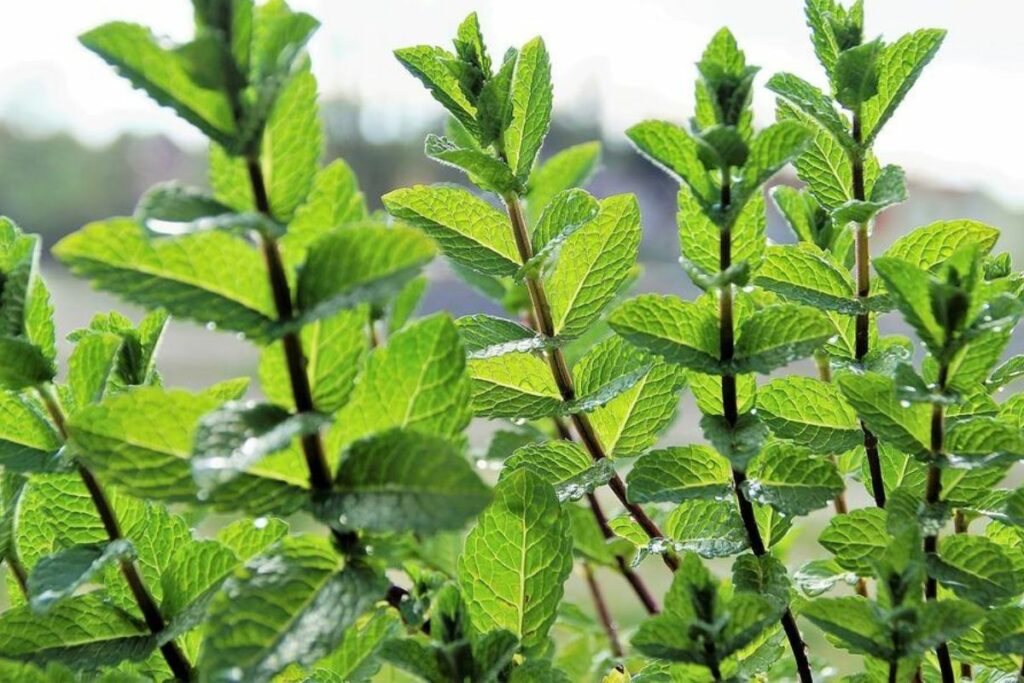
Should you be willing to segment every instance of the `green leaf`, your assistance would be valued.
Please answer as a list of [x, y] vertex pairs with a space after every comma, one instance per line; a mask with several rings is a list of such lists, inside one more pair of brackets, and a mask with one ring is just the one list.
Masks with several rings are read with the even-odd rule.
[[941, 539], [938, 554], [929, 555], [927, 559], [928, 573], [959, 596], [984, 607], [993, 606], [1006, 602], [1018, 594], [1019, 589], [1013, 563], [1005, 550], [996, 543], [985, 537], [963, 534], [958, 534]]
[[391, 191], [382, 197], [383, 204], [390, 214], [421, 229], [437, 242], [443, 252], [456, 263], [483, 274], [497, 276], [513, 275], [523, 265], [514, 238], [511, 226], [507, 217], [482, 199], [475, 197], [465, 190], [447, 186], [419, 186]]
[[778, 559], [771, 555], [756, 556], [752, 554], [744, 554], [737, 557], [733, 565], [732, 576], [733, 585], [736, 591], [763, 595], [773, 600], [780, 606], [787, 606], [790, 601], [790, 582], [785, 565]]
[[691, 551], [707, 559], [730, 556], [739, 553], [749, 545], [735, 502], [727, 498], [723, 500], [713, 499], [688, 499], [671, 511], [664, 524], [664, 531], [669, 540], [655, 538], [647, 547], [648, 552], [663, 552], [671, 548], [677, 552]]
[[[852, 169], [846, 148], [828, 130], [819, 127], [803, 153], [799, 156], [794, 164], [798, 178], [807, 184], [807, 189], [823, 209], [829, 210], [838, 207], [853, 198]], [[813, 120], [784, 102], [779, 104], [778, 113], [779, 117], [793, 117], [809, 125], [813, 125]], [[865, 183], [871, 178], [869, 174], [874, 157], [868, 156], [865, 162]]]
[[503, 134], [502, 147], [510, 167], [518, 178], [524, 183], [529, 176], [536, 156], [549, 129], [552, 103], [551, 71], [547, 50], [543, 40], [538, 37], [526, 43], [519, 52], [512, 76], [510, 88], [510, 118]]
[[864, 144], [870, 145], [919, 77], [921, 72], [937, 52], [945, 36], [946, 31], [934, 29], [922, 29], [902, 37], [884, 48], [877, 62], [878, 77], [877, 94], [863, 104], [861, 116], [862, 120]]
[[548, 205], [556, 194], [573, 188], [585, 186], [599, 165], [601, 157], [601, 142], [588, 142], [566, 148], [555, 154], [534, 169], [527, 184], [526, 205], [528, 224], [536, 225], [542, 212]]
[[476, 121], [477, 108], [467, 98], [460, 85], [458, 71], [454, 66], [457, 62], [455, 56], [441, 48], [422, 45], [396, 50], [394, 54], [406, 69], [423, 83], [434, 98], [474, 135], [479, 134], [479, 127]]
[[386, 641], [398, 634], [400, 621], [392, 611], [380, 610], [369, 615], [365, 615], [346, 631], [340, 647], [315, 665], [314, 670], [316, 674], [327, 672], [333, 677], [322, 682], [356, 680], [369, 680], [380, 668], [379, 654]]
[[41, 408], [29, 399], [14, 392], [0, 391], [0, 460], [5, 472], [22, 472], [45, 471], [55, 466], [54, 457], [62, 444], [55, 430], [43, 416]]
[[704, 446], [691, 445], [680, 447], [670, 447], [649, 452], [639, 457], [627, 477], [629, 501], [636, 503], [671, 502], [677, 503], [696, 498], [723, 498], [732, 494], [732, 477], [729, 462], [712, 449]]
[[297, 298], [304, 320], [321, 318], [364, 302], [380, 303], [393, 296], [421, 270], [435, 255], [434, 245], [425, 236], [410, 228], [399, 226], [362, 225], [340, 229], [323, 237], [310, 247], [309, 256], [300, 273], [297, 290]]
[[[679, 210], [677, 217], [682, 254], [685, 258], [709, 274], [717, 274], [720, 269], [720, 244], [721, 229], [703, 210], [689, 188], [681, 186], [678, 196]], [[765, 250], [765, 206], [763, 196], [756, 194], [744, 203], [733, 223], [731, 233], [732, 263], [737, 264], [746, 261], [750, 269], [754, 269], [759, 265]]]
[[742, 169], [743, 192], [749, 195], [753, 193], [800, 153], [810, 138], [812, 132], [797, 121], [782, 121], [764, 128], [755, 135], [750, 145], [750, 154]]
[[427, 533], [460, 528], [484, 508], [490, 500], [490, 492], [455, 445], [440, 437], [404, 430], [392, 430], [354, 442], [343, 454], [337, 477], [326, 500], [317, 504], [317, 514], [325, 521], [357, 529], [376, 531], [409, 531]]
[[830, 19], [840, 19], [843, 15], [836, 16], [838, 6], [835, 0], [808, 0], [805, 4], [805, 12], [807, 24], [811, 29], [811, 38], [817, 58], [825, 69], [826, 73], [831, 73], [838, 58], [840, 48]]
[[998, 230], [978, 221], [960, 219], [956, 220], [939, 221], [914, 230], [896, 240], [884, 253], [885, 258], [899, 259], [923, 270], [931, 270], [958, 251], [966, 247], [976, 245], [983, 255], [988, 253], [995, 244], [999, 236]]
[[488, 152], [477, 149], [460, 147], [449, 139], [431, 134], [425, 140], [425, 154], [443, 164], [457, 168], [466, 172], [472, 181], [483, 189], [501, 194], [523, 189], [520, 182], [506, 163]]
[[[717, 376], [697, 373], [688, 373], [689, 387], [692, 394], [701, 413], [720, 416], [724, 414], [722, 402], [721, 387], [721, 377]], [[738, 413], [746, 413], [755, 407], [756, 379], [753, 374], [736, 376]]]
[[592, 493], [596, 488], [607, 483], [615, 472], [610, 460], [606, 459], [595, 462], [583, 448], [572, 442], [559, 440], [538, 444], [529, 444], [518, 449], [505, 461], [501, 477], [504, 478], [519, 469], [526, 468], [554, 487], [558, 500], [562, 502], [578, 500], [588, 493]]
[[757, 394], [757, 406], [759, 415], [777, 437], [790, 440], [817, 453], [842, 453], [860, 444], [863, 437], [856, 413], [845, 401], [841, 392], [835, 385], [810, 378], [793, 375], [774, 380], [761, 387]]
[[822, 127], [841, 148], [848, 149], [853, 145], [849, 124], [843, 115], [836, 111], [828, 97], [819, 89], [795, 75], [787, 73], [780, 73], [772, 76], [766, 83], [766, 87], [784, 99]]
[[510, 353], [540, 350], [547, 346], [547, 341], [532, 330], [512, 320], [481, 314], [461, 317], [456, 321], [463, 344], [470, 359], [485, 359]]
[[812, 560], [802, 564], [793, 575], [793, 581], [807, 597], [816, 597], [831, 590], [841, 582], [854, 586], [857, 582], [856, 574], [844, 571], [834, 560]]
[[1024, 355], [1017, 355], [1008, 359], [993, 370], [985, 383], [991, 389], [999, 389], [1024, 376]]
[[563, 593], [563, 584], [572, 568], [571, 518], [561, 508], [551, 486], [527, 469], [520, 469], [503, 478], [495, 491], [495, 501], [481, 515], [466, 540], [458, 570], [459, 582], [474, 631], [482, 634], [495, 629], [505, 629], [517, 635], [528, 652], [544, 646]]
[[837, 598], [819, 598], [805, 604], [801, 612], [803, 616], [834, 638], [836, 643], [845, 650], [858, 654], [865, 654], [885, 660], [893, 658], [893, 653], [889, 629], [879, 609], [866, 599], [859, 596], [846, 596]]
[[712, 374], [720, 373], [718, 327], [717, 317], [705, 306], [685, 301], [673, 296], [648, 294], [627, 301], [611, 312], [607, 321], [617, 333], [636, 346], [663, 357], [668, 361], [699, 371]]
[[919, 403], [904, 405], [897, 399], [893, 379], [874, 373], [840, 375], [837, 379], [840, 388], [847, 401], [870, 430], [882, 440], [891, 442], [893, 446], [911, 455], [924, 454], [930, 452], [930, 430], [931, 410], [929, 406]]
[[733, 363], [738, 373], [754, 371], [767, 374], [772, 370], [809, 355], [834, 334], [834, 328], [826, 316], [813, 308], [792, 304], [779, 304], [766, 307], [756, 311], [740, 325]]
[[61, 601], [72, 596], [77, 589], [88, 583], [106, 566], [126, 559], [130, 561], [134, 559], [135, 552], [130, 542], [123, 540], [117, 540], [106, 543], [76, 545], [41, 558], [34, 566], [28, 580], [28, 593], [31, 606], [36, 613], [45, 614]]
[[270, 337], [278, 324], [265, 265], [261, 255], [241, 238], [221, 232], [206, 232], [174, 238], [152, 239], [132, 220], [112, 219], [105, 222], [93, 223], [59, 242], [52, 252], [77, 275], [91, 281], [95, 287], [114, 293], [130, 302], [147, 307], [163, 307], [174, 316], [198, 321], [258, 338]]
[[597, 216], [601, 208], [599, 202], [588, 193], [578, 189], [571, 189], [559, 193], [553, 197], [542, 213], [533, 231], [531, 240], [534, 254], [522, 269], [527, 272], [536, 272], [555, 255], [559, 253], [561, 247], [569, 237]]
[[576, 337], [589, 329], [627, 281], [637, 257], [641, 235], [639, 207], [635, 195], [617, 195], [601, 200], [599, 215], [578, 230], [562, 244], [558, 261], [552, 270], [544, 277], [555, 333], [562, 337]]
[[85, 336], [78, 340], [68, 359], [68, 372], [67, 383], [70, 388], [74, 406], [86, 406], [101, 399], [115, 371], [122, 345], [122, 337], [107, 333], [97, 333]]
[[1006, 654], [1017, 654], [1024, 645], [1024, 611], [1018, 606], [1006, 606], [989, 612], [982, 626], [985, 648], [991, 651]]
[[[308, 69], [303, 69], [289, 79], [275, 99], [259, 146], [260, 154], [259, 161], [272, 215], [284, 224], [291, 220], [297, 208], [306, 200], [317, 174], [323, 146], [323, 134], [319, 118], [316, 79]], [[242, 157], [227, 157], [226, 151], [215, 146], [211, 150], [211, 184], [217, 197], [239, 210], [250, 210], [256, 208], [252, 189], [246, 160]]]
[[625, 132], [640, 153], [681, 182], [686, 184], [702, 206], [707, 206], [717, 201], [717, 191], [709, 174], [700, 160], [696, 141], [683, 129], [669, 122], [653, 120], [648, 120], [635, 125]]
[[[361, 370], [369, 352], [369, 306], [362, 306], [352, 309], [343, 309], [330, 316], [303, 326], [300, 337], [306, 363], [306, 370], [315, 408], [325, 414], [334, 413], [346, 403], [354, 387], [357, 374]], [[259, 364], [259, 377], [262, 390], [269, 400], [290, 409], [294, 408], [294, 398], [283, 343], [276, 342], [262, 349]]]
[[802, 516], [829, 504], [833, 498], [844, 490], [843, 480], [833, 463], [825, 458], [815, 457], [811, 450], [782, 442], [773, 442], [768, 444], [754, 460], [747, 471], [747, 479], [744, 484], [744, 493], [749, 500], [771, 506], [787, 516]]
[[651, 447], [676, 416], [679, 392], [686, 383], [686, 374], [677, 366], [663, 362], [633, 347], [620, 337], [615, 336], [601, 342], [595, 346], [574, 365], [573, 372], [577, 393], [585, 397], [593, 395], [632, 373], [640, 371], [641, 375], [631, 387], [589, 413], [589, 418], [607, 454], [613, 457], [627, 457], [639, 454]]
[[326, 416], [314, 413], [294, 414], [276, 405], [229, 402], [202, 416], [195, 430], [193, 452], [196, 456], [191, 459], [192, 474], [199, 489], [199, 498], [205, 498], [214, 490], [238, 478], [267, 456], [286, 449], [295, 438], [317, 433], [330, 419]]
[[831, 75], [836, 100], [851, 111], [858, 111], [863, 103], [877, 94], [879, 87], [879, 73], [878, 62], [884, 49], [880, 38], [843, 51], [839, 55]]
[[977, 467], [1005, 461], [1014, 462], [1024, 456], [1024, 436], [1016, 425], [1002, 419], [982, 415], [952, 424], [946, 431], [946, 454], [960, 466]]
[[368, 218], [364, 195], [359, 188], [358, 181], [353, 171], [343, 159], [338, 158], [320, 170], [315, 177], [305, 202], [298, 206], [280, 243], [285, 256], [293, 263], [304, 261], [305, 251], [318, 239], [344, 225]]
[[395, 638], [384, 642], [381, 652], [381, 657], [395, 667], [414, 675], [419, 679], [432, 683], [441, 683], [445, 678], [440, 666], [438, 650], [419, 641], [408, 638]]
[[155, 641], [144, 625], [130, 614], [104, 601], [96, 593], [72, 598], [57, 605], [45, 615], [36, 614], [27, 606], [13, 608], [0, 615], [0, 657], [43, 665], [51, 663], [67, 664], [79, 670], [94, 671], [126, 661], [143, 661], [155, 649]]
[[149, 189], [139, 201], [134, 214], [134, 219], [151, 233], [172, 236], [212, 230], [223, 230], [244, 235], [252, 229], [268, 235], [278, 235], [284, 230], [274, 221], [259, 213], [247, 212], [238, 213], [202, 190], [171, 181], [157, 184]]
[[809, 243], [801, 243], [793, 245], [773, 245], [766, 249], [764, 258], [754, 276], [753, 283], [790, 300], [822, 309], [854, 314], [863, 309], [855, 297], [855, 287], [848, 270], [839, 266], [828, 253]]
[[38, 385], [50, 381], [57, 373], [52, 361], [47, 358], [39, 348], [28, 341], [20, 338], [0, 336], [0, 355], [4, 360], [0, 370], [0, 389], [17, 390]]
[[344, 446], [360, 438], [396, 427], [451, 438], [461, 433], [472, 417], [470, 406], [470, 382], [466, 370], [465, 354], [454, 323], [446, 314], [434, 314], [407, 326], [392, 336], [385, 347], [379, 347], [372, 352], [347, 404], [340, 411], [325, 440], [326, 453], [340, 453]]
[[[190, 459], [193, 451], [194, 437], [201, 417], [219, 406], [223, 401], [214, 397], [194, 394], [180, 390], [166, 391], [157, 387], [143, 387], [112, 396], [75, 414], [68, 423], [69, 441], [77, 456], [104, 479], [120, 486], [135, 495], [163, 500], [192, 502], [196, 500], [197, 488], [192, 476]], [[283, 468], [273, 459], [265, 459], [212, 494], [207, 501], [219, 508], [230, 509], [240, 507], [258, 512], [277, 511], [284, 513], [293, 511], [307, 500], [306, 475], [302, 462], [298, 460], [291, 467]]]
[[563, 406], [563, 399], [550, 369], [546, 362], [535, 354], [518, 352], [483, 358], [472, 358], [468, 364], [473, 386], [473, 410], [477, 416], [523, 419], [537, 419], [557, 414]]
[[874, 571], [873, 563], [876, 557], [885, 549], [889, 537], [886, 526], [885, 511], [875, 508], [865, 508], [850, 511], [847, 515], [834, 516], [818, 539], [820, 544], [832, 553], [840, 566], [861, 576], [872, 576]]
[[199, 87], [191, 79], [185, 62], [178, 52], [162, 48], [156, 37], [147, 29], [139, 25], [122, 22], [110, 22], [79, 36], [84, 46], [97, 54], [137, 88], [141, 89], [160, 104], [171, 108], [180, 116], [220, 144], [231, 148], [236, 142], [237, 130], [230, 104], [224, 93]]
[[848, 200], [833, 211], [832, 218], [834, 224], [838, 226], [845, 225], [851, 222], [865, 223], [873, 218], [883, 210], [893, 205], [906, 201], [907, 195], [904, 172], [902, 168], [894, 165], [888, 165], [881, 170], [872, 187], [869, 201]]
[[938, 350], [945, 342], [947, 333], [942, 324], [937, 320], [933, 311], [931, 292], [931, 278], [927, 272], [901, 260], [889, 257], [882, 257], [874, 260], [873, 264], [892, 296], [895, 304], [908, 324], [914, 328], [918, 335], [930, 350]]
[[286, 538], [246, 564], [245, 570], [228, 579], [210, 607], [210, 617], [198, 667], [213, 678], [240, 678], [247, 681], [268, 681], [292, 663], [308, 666], [330, 653], [340, 644], [347, 629], [378, 600], [383, 598], [388, 584], [383, 576], [368, 568], [355, 563], [345, 564], [326, 539], [304, 536]]

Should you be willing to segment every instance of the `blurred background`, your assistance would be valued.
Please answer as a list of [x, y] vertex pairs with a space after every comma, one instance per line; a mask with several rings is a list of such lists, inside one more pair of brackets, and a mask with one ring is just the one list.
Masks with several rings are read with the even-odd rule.
[[[686, 0], [583, 0], [499, 2], [495, 0], [377, 0], [370, 2], [291, 0], [290, 4], [319, 18], [323, 25], [309, 46], [320, 85], [328, 143], [325, 160], [343, 156], [358, 173], [371, 208], [380, 208], [379, 195], [398, 186], [459, 179], [422, 155], [423, 136], [442, 127], [440, 108], [390, 54], [393, 48], [422, 43], [447, 45], [459, 21], [472, 9], [478, 12], [492, 55], [541, 33], [552, 56], [555, 91], [554, 123], [543, 152], [548, 155], [570, 144], [598, 138], [605, 144], [603, 166], [590, 188], [598, 196], [628, 191], [638, 194], [645, 222], [640, 290], [695, 294], [676, 262], [675, 183], [631, 151], [622, 132], [631, 124], [652, 116], [684, 123], [692, 111], [694, 67], [707, 40], [722, 25], [730, 26], [752, 63], [762, 66], [758, 86], [773, 72], [791, 71], [821, 86], [827, 85], [807, 37], [801, 0], [724, 0], [700, 3]], [[138, 92], [77, 43], [76, 35], [107, 20], [120, 19], [146, 24], [176, 40], [191, 32], [191, 9], [188, 0], [37, 0], [0, 9], [0, 214], [9, 215], [27, 231], [41, 233], [47, 246], [91, 220], [131, 213], [140, 194], [156, 181], [175, 179], [204, 186], [206, 149], [199, 134]], [[875, 253], [909, 229], [945, 218], [976, 218], [1003, 229], [999, 249], [1011, 252], [1018, 267], [1024, 258], [1024, 143], [1018, 121], [1024, 90], [1024, 43], [1018, 36], [1024, 8], [1017, 0], [868, 0], [866, 36], [892, 39], [918, 27], [948, 28], [946, 43], [881, 136], [876, 149], [881, 162], [901, 164], [909, 174], [910, 201], [886, 213], [875, 229]], [[255, 350], [231, 337], [176, 322], [162, 351], [162, 371], [169, 384], [195, 387], [255, 371]], [[102, 309], [127, 307], [90, 290], [47, 256], [42, 267], [55, 295], [59, 329], [66, 333]], [[432, 286], [421, 312], [446, 308], [457, 314], [501, 311], [457, 282], [442, 262], [431, 268]], [[685, 398], [680, 418], [665, 440], [676, 443], [699, 438], [694, 406]], [[791, 563], [821, 552], [814, 541], [823, 514], [795, 541]], [[754, 92], [759, 125], [772, 121], [773, 97], [760, 86]], [[777, 241], [791, 240], [771, 208], [768, 234]], [[638, 616], [627, 594], [619, 612], [626, 622]], [[796, 183], [794, 175], [784, 173], [776, 182]], [[853, 504], [867, 501], [854, 485]]]

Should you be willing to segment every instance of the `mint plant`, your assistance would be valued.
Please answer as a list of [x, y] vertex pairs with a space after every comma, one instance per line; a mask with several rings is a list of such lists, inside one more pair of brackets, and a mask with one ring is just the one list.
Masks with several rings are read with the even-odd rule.
[[[321, 140], [316, 82], [303, 48], [318, 22], [274, 0], [258, 7], [243, 0], [195, 0], [196, 36], [186, 44], [169, 46], [143, 27], [114, 21], [85, 34], [81, 41], [157, 102], [174, 110], [210, 138], [210, 192], [173, 183], [157, 185], [141, 199], [134, 216], [94, 222], [61, 242], [53, 252], [76, 273], [128, 301], [154, 310], [137, 326], [113, 313], [74, 334], [66, 381], [55, 387], [53, 328], [45, 289], [34, 273], [38, 242], [3, 224], [4, 552], [29, 602], [0, 615], [0, 657], [13, 662], [9, 679], [71, 675], [190, 680], [362, 680], [376, 671], [382, 643], [405, 629], [424, 629], [420, 595], [453, 572], [445, 539], [487, 506], [492, 494], [463, 455], [471, 384], [456, 326], [446, 315], [410, 320], [425, 282], [417, 275], [436, 250], [418, 231], [370, 215], [351, 169], [340, 159], [320, 169]], [[197, 393], [164, 387], [152, 361], [168, 314], [248, 339], [261, 348], [260, 386], [268, 402], [242, 401], [249, 379], [228, 381]], [[213, 511], [240, 517], [210, 537], [198, 537], [188, 528]], [[282, 517], [300, 514], [319, 521], [324, 531], [293, 534]], [[505, 650], [495, 648], [476, 657], [482, 668], [504, 660]], [[403, 571], [408, 589], [389, 583], [387, 569]], [[491, 634], [508, 648], [509, 633]]]

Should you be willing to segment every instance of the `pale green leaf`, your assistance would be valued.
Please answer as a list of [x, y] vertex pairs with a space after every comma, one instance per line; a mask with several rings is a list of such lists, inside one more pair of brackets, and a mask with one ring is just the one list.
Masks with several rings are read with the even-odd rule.
[[755, 312], [741, 324], [736, 345], [734, 364], [738, 372], [756, 372], [765, 373], [811, 354], [834, 334], [834, 328], [826, 316], [814, 308], [792, 304], [778, 304], [763, 308]]
[[828, 253], [809, 243], [801, 243], [794, 245], [769, 246], [766, 250], [765, 257], [754, 276], [753, 283], [793, 301], [828, 310], [833, 310], [849, 314], [856, 314], [861, 308], [855, 297], [855, 287], [849, 272], [838, 265]]
[[758, 413], [776, 436], [787, 439], [820, 453], [842, 453], [860, 444], [863, 437], [856, 413], [845, 401], [841, 392], [835, 385], [810, 378], [793, 375], [774, 380], [761, 387], [757, 394]]
[[5, 472], [21, 472], [45, 470], [54, 466], [53, 457], [62, 445], [55, 430], [43, 416], [41, 409], [36, 403], [14, 392], [0, 391], [0, 460]]
[[931, 270], [961, 249], [970, 246], [977, 246], [983, 254], [988, 253], [995, 244], [999, 236], [998, 230], [980, 222], [966, 219], [940, 221], [913, 230], [896, 240], [886, 251], [884, 256], [899, 259], [923, 270]]
[[510, 99], [509, 122], [503, 133], [502, 148], [512, 170], [521, 181], [525, 182], [529, 176], [536, 157], [550, 126], [552, 99], [551, 70], [547, 50], [543, 41], [538, 37], [526, 43], [519, 52], [512, 76], [509, 95]]
[[298, 206], [281, 242], [282, 251], [291, 262], [295, 263], [303, 261], [306, 249], [324, 235], [343, 225], [367, 219], [367, 210], [364, 196], [360, 189], [354, 172], [343, 159], [338, 158], [320, 170], [314, 178], [305, 202]]
[[566, 190], [586, 185], [600, 163], [601, 153], [601, 142], [588, 142], [566, 148], [555, 154], [534, 169], [527, 184], [526, 207], [529, 224], [535, 225], [541, 214], [555, 195]]
[[710, 176], [699, 158], [697, 143], [684, 129], [666, 121], [648, 120], [635, 125], [626, 131], [627, 136], [641, 154], [688, 186], [693, 195], [703, 205], [712, 204], [717, 198], [717, 191]]
[[125, 559], [132, 562], [135, 552], [130, 542], [123, 540], [117, 540], [106, 543], [75, 545], [42, 558], [34, 566], [28, 578], [28, 594], [31, 606], [34, 611], [41, 614], [47, 613], [62, 600], [73, 595], [76, 590], [89, 582], [105, 567]]
[[801, 516], [828, 505], [834, 497], [844, 490], [844, 483], [836, 467], [829, 459], [817, 457], [809, 449], [782, 442], [772, 442], [765, 447], [749, 466], [743, 492], [751, 501], [769, 505], [787, 516]]
[[420, 228], [436, 241], [445, 255], [457, 263], [480, 273], [496, 276], [512, 275], [523, 265], [507, 216], [483, 200], [462, 189], [448, 186], [418, 186], [393, 191], [381, 197], [384, 205], [391, 215]]
[[495, 500], [479, 518], [476, 527], [469, 533], [459, 564], [459, 581], [474, 631], [482, 634], [495, 629], [506, 629], [519, 636], [524, 648], [531, 651], [544, 645], [563, 593], [563, 584], [572, 568], [571, 518], [561, 508], [551, 486], [527, 469], [520, 469], [503, 479], [495, 491]]
[[629, 501], [636, 503], [669, 502], [678, 503], [695, 498], [726, 498], [732, 495], [732, 476], [729, 462], [713, 449], [703, 446], [692, 445], [661, 449], [649, 452], [639, 457], [627, 477]]
[[607, 483], [615, 472], [610, 460], [604, 459], [596, 462], [584, 449], [575, 443], [561, 440], [538, 444], [530, 444], [518, 449], [505, 461], [501, 477], [505, 478], [518, 469], [526, 468], [554, 487], [558, 501], [563, 502], [578, 500], [588, 493], [592, 493], [596, 488]]
[[930, 429], [931, 411], [930, 406], [920, 403], [902, 405], [896, 396], [894, 383], [891, 378], [875, 373], [843, 374], [836, 379], [847, 401], [870, 430], [881, 439], [888, 441], [908, 454], [915, 455], [930, 452]]
[[834, 516], [818, 539], [819, 543], [832, 553], [840, 566], [861, 576], [871, 576], [874, 570], [873, 562], [885, 549], [889, 541], [889, 535], [886, 528], [885, 511], [877, 508], [863, 508], [851, 511], [845, 515]]
[[468, 365], [473, 387], [473, 410], [478, 416], [534, 419], [554, 415], [562, 409], [563, 398], [546, 361], [532, 353], [514, 352], [496, 356], [469, 359]]
[[632, 344], [663, 357], [670, 362], [708, 373], [720, 372], [719, 354], [718, 323], [716, 316], [705, 307], [672, 296], [648, 294], [637, 297], [622, 304], [610, 314], [608, 321], [614, 330]]

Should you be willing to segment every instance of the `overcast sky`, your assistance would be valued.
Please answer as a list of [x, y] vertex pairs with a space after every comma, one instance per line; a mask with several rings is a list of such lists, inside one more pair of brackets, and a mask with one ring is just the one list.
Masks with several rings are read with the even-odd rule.
[[[731, 27], [751, 61], [763, 67], [759, 85], [774, 71], [790, 70], [822, 86], [825, 82], [806, 35], [801, 0], [492, 0], [292, 0], [292, 6], [313, 13], [323, 24], [310, 46], [323, 94], [361, 99], [367, 106], [363, 128], [369, 136], [399, 135], [438, 113], [438, 107], [389, 54], [392, 48], [420, 43], [447, 44], [460, 19], [476, 8], [493, 55], [538, 33], [544, 36], [552, 56], [556, 114], [581, 107], [597, 114], [609, 138], [619, 139], [628, 125], [649, 116], [684, 121], [692, 109], [693, 66], [709, 36], [723, 24]], [[901, 164], [921, 178], [984, 189], [1017, 206], [1024, 207], [1024, 130], [1021, 107], [1024, 97], [1024, 41], [1020, 36], [1024, 7], [1020, 0], [867, 0], [867, 35], [891, 39], [920, 26], [948, 28], [947, 42], [879, 141], [877, 151], [884, 162]], [[103, 143], [125, 130], [165, 132], [184, 144], [200, 145], [200, 136], [165, 110], [159, 110], [76, 43], [78, 33], [114, 18], [142, 22], [173, 38], [184, 38], [191, 30], [191, 8], [188, 0], [38, 0], [16, 4], [6, 0], [0, 10], [0, 117], [35, 131], [70, 130], [88, 142]], [[760, 88], [754, 96], [761, 123], [771, 120], [772, 97]]]

